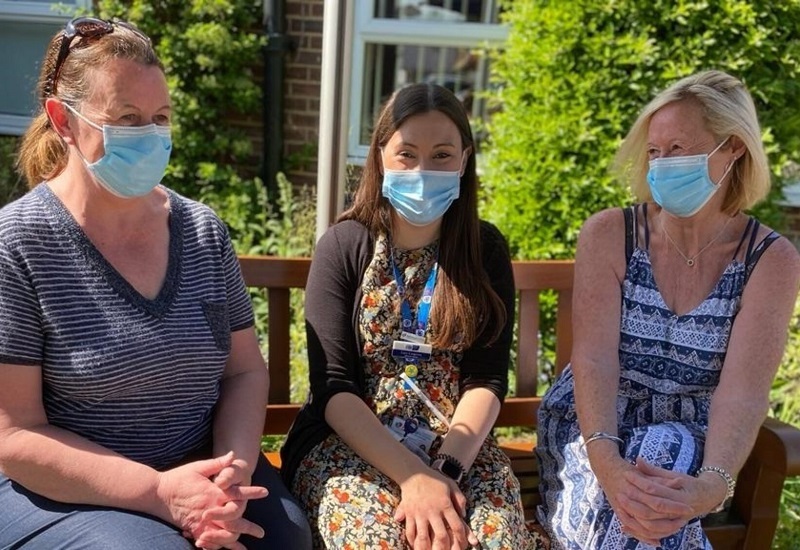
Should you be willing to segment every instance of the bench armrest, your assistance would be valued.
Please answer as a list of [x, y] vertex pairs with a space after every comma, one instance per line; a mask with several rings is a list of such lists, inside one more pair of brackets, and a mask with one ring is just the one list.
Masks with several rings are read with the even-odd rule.
[[734, 495], [733, 511], [741, 517], [749, 527], [744, 548], [764, 548], [764, 541], [772, 541], [777, 526], [781, 495], [785, 477], [800, 475], [800, 429], [773, 418], [767, 418], [760, 429], [753, 449], [738, 477], [736, 491]]

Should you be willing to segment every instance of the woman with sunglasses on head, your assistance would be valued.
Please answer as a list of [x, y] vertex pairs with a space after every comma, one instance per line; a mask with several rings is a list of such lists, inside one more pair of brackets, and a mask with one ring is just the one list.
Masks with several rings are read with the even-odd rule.
[[519, 488], [508, 459], [489, 434], [506, 393], [514, 312], [514, 281], [506, 242], [496, 228], [479, 220], [477, 209], [478, 186], [472, 134], [464, 107], [446, 87], [416, 83], [396, 91], [379, 114], [354, 204], [318, 242], [306, 287], [305, 305], [310, 375], [310, 399], [301, 410], [282, 449], [282, 475], [309, 514], [316, 548], [462, 549], [479, 543], [482, 548], [530, 549], [533, 545], [525, 526]]
[[800, 256], [790, 241], [743, 212], [766, 196], [771, 178], [753, 100], [741, 81], [721, 71], [706, 71], [684, 78], [663, 91], [644, 108], [618, 152], [616, 163], [641, 203], [625, 209], [608, 209], [592, 216], [582, 227], [576, 256], [574, 339], [571, 364], [544, 396], [539, 412], [537, 448], [543, 503], [538, 515], [552, 536], [553, 548], [586, 549], [711, 549], [699, 518], [725, 508], [733, 494], [737, 472], [742, 468], [769, 407], [768, 393], [786, 345], [787, 329], [800, 282]]
[[148, 38], [127, 23], [78, 18], [52, 39], [43, 62], [39, 83], [40, 111], [23, 139], [18, 164], [33, 190], [0, 211], [0, 541], [0, 548], [207, 549], [309, 548], [310, 538], [307, 521], [259, 450], [269, 378], [254, 333], [252, 307], [224, 224], [209, 209], [160, 185], [170, 154], [170, 100], [164, 72]]

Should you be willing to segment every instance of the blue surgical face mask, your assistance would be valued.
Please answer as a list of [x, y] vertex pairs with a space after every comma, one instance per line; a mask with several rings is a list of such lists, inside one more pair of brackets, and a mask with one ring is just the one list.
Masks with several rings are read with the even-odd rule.
[[147, 194], [159, 184], [164, 175], [172, 148], [170, 127], [151, 124], [144, 126], [119, 126], [105, 125], [101, 127], [87, 119], [72, 107], [65, 104], [70, 110], [85, 122], [103, 133], [104, 155], [94, 163], [90, 163], [79, 153], [87, 169], [100, 184], [111, 193], [123, 198], [139, 197]]
[[650, 161], [647, 179], [653, 198], [664, 210], [678, 217], [689, 217], [697, 213], [712, 197], [720, 187], [722, 182], [732, 168], [732, 162], [728, 167], [718, 183], [714, 183], [710, 178], [708, 170], [708, 159], [727, 141], [727, 137], [710, 154], [705, 154], [675, 157], [664, 157], [656, 158]]
[[442, 217], [455, 199], [459, 198], [460, 186], [460, 171], [428, 171], [394, 170], [384, 169], [382, 192], [383, 196], [387, 198], [394, 209], [406, 220], [411, 224], [417, 226], [425, 226]]

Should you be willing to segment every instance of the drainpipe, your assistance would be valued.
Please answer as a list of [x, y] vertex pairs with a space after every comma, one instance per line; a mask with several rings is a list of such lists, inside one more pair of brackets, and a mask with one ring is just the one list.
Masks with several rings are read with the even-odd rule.
[[286, 34], [285, 7], [285, 0], [264, 0], [263, 6], [265, 31], [267, 43], [264, 49], [264, 75], [262, 87], [263, 109], [263, 178], [270, 200], [275, 200], [277, 196], [276, 174], [282, 170], [283, 146], [283, 123], [284, 95], [283, 90], [285, 66], [285, 54], [291, 49], [291, 41]]

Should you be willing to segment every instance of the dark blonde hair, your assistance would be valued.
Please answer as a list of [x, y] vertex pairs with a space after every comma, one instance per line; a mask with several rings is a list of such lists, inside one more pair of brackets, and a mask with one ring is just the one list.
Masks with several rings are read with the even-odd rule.
[[745, 153], [735, 161], [731, 174], [731, 181], [723, 205], [723, 211], [729, 215], [750, 208], [766, 196], [770, 188], [770, 175], [767, 157], [761, 138], [761, 131], [752, 97], [741, 80], [721, 71], [711, 70], [683, 78], [656, 96], [642, 111], [626, 137], [616, 156], [615, 167], [622, 180], [628, 182], [637, 199], [649, 202], [652, 198], [646, 179], [648, 168], [647, 142], [650, 120], [655, 113], [666, 105], [683, 100], [697, 101], [701, 107], [705, 124], [718, 143], [730, 136], [736, 136], [745, 145]]
[[163, 68], [148, 38], [127, 23], [121, 24], [113, 22], [113, 32], [90, 38], [75, 37], [60, 68], [55, 83], [53, 78], [65, 30], [57, 32], [50, 41], [43, 60], [37, 86], [38, 111], [22, 139], [16, 164], [18, 170], [26, 179], [30, 188], [61, 173], [66, 166], [68, 154], [66, 146], [51, 124], [44, 107], [47, 98], [56, 97], [68, 104], [77, 108], [91, 93], [92, 75], [103, 70], [108, 62], [115, 59], [126, 59], [135, 61], [141, 64]]
[[373, 234], [391, 234], [391, 205], [382, 194], [382, 163], [381, 150], [406, 120], [413, 116], [435, 111], [445, 114], [455, 125], [460, 133], [463, 149], [473, 148], [460, 181], [460, 194], [443, 216], [439, 248], [439, 272], [434, 303], [431, 314], [433, 345], [443, 348], [456, 342], [468, 347], [480, 336], [487, 345], [498, 338], [506, 322], [506, 312], [503, 303], [492, 287], [483, 268], [479, 220], [477, 209], [477, 180], [473, 138], [465, 108], [455, 95], [442, 86], [431, 84], [415, 84], [400, 89], [391, 96], [377, 117], [366, 161], [352, 207], [340, 216], [339, 220], [356, 220], [367, 226]]

